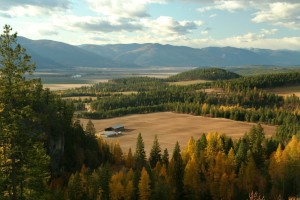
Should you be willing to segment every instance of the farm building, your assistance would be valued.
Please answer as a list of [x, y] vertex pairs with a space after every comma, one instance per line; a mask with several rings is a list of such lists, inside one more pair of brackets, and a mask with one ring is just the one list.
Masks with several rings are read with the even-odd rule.
[[106, 131], [104, 132], [100, 135], [104, 135], [106, 137], [112, 137], [117, 136], [121, 134], [121, 132], [110, 131]]
[[108, 131], [116, 131], [114, 132], [124, 131], [125, 129], [126, 128], [122, 125], [117, 125], [109, 127], [108, 127], [103, 130]]

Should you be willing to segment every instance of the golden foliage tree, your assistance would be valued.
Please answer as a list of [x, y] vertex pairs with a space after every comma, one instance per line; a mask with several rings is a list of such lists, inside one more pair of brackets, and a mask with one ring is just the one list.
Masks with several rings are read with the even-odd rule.
[[147, 200], [149, 199], [151, 194], [150, 183], [150, 178], [148, 174], [148, 173], [144, 167], [143, 168], [141, 173], [141, 177], [138, 185], [139, 193], [139, 199], [142, 200]]

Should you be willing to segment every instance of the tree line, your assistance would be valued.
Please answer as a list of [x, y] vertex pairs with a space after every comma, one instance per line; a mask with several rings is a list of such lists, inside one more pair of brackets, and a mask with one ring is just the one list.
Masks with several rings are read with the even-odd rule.
[[163, 151], [160, 146], [157, 136], [155, 136], [149, 156], [146, 156], [143, 139], [140, 133], [137, 138], [135, 153], [130, 149], [125, 154], [118, 143], [110, 144], [110, 150], [113, 160], [95, 169], [82, 166], [81, 170], [71, 175], [65, 188], [60, 194], [67, 199], [208, 199], [258, 199], [258, 197], [268, 199], [286, 199], [290, 197], [296, 197], [300, 191], [298, 178], [300, 162], [299, 154], [300, 141], [294, 136], [284, 147], [272, 139], [265, 138], [263, 127], [259, 124], [255, 126], [238, 141], [234, 141], [229, 137], [215, 133], [202, 134], [198, 139], [191, 138], [185, 148], [181, 148], [177, 142], [170, 156], [167, 149]]

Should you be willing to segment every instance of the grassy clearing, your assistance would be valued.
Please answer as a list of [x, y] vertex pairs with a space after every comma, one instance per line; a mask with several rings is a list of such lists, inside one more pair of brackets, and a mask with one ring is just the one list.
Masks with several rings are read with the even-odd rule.
[[72, 88], [80, 87], [85, 86], [90, 86], [93, 84], [43, 84], [44, 88], [48, 88], [53, 91], [62, 90], [66, 90]]
[[182, 81], [174, 82], [170, 82], [167, 84], [174, 85], [183, 86], [195, 84], [201, 83], [212, 82], [208, 80], [191, 80], [189, 81]]
[[[127, 153], [129, 148], [135, 150], [136, 140], [139, 133], [141, 133], [145, 144], [145, 149], [148, 155], [149, 154], [153, 141], [155, 135], [157, 135], [162, 149], [167, 148], [171, 153], [177, 140], [183, 149], [185, 146], [192, 135], [196, 140], [200, 137], [202, 133], [214, 132], [223, 133], [235, 139], [242, 137], [244, 133], [249, 131], [254, 124], [254, 123], [239, 122], [226, 119], [216, 118], [211, 118], [199, 116], [194, 116], [186, 114], [180, 114], [169, 112], [160, 112], [162, 113], [140, 114], [110, 119], [98, 120], [92, 120], [98, 133], [101, 132], [107, 127], [119, 124], [124, 125], [127, 130], [121, 136], [113, 138], [104, 138], [108, 141], [119, 141], [125, 153]], [[268, 137], [276, 133], [276, 126], [271, 126], [263, 125], [265, 132]], [[81, 121], [85, 126], [88, 120], [86, 119], [81, 119]]]
[[275, 93], [281, 96], [289, 96], [294, 94], [299, 97], [300, 97], [300, 86], [290, 86], [286, 87], [280, 87], [268, 89], [266, 91], [270, 92]]

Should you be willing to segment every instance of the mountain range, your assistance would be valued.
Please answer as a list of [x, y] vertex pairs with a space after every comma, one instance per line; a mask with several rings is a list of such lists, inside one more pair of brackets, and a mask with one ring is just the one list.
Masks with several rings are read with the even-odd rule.
[[220, 67], [229, 66], [256, 65], [291, 66], [300, 65], [300, 51], [280, 50], [258, 49], [246, 49], [230, 47], [209, 47], [200, 49], [183, 46], [164, 45], [155, 43], [135, 44], [123, 44], [101, 45], [86, 44], [77, 46], [55, 41], [47, 40], [31, 40], [24, 37], [18, 37], [18, 42], [27, 49], [28, 54], [32, 55], [32, 60], [37, 63], [37, 70], [42, 69], [71, 69], [75, 67], [109, 68], [148, 67], [199, 67], [216, 66]]

